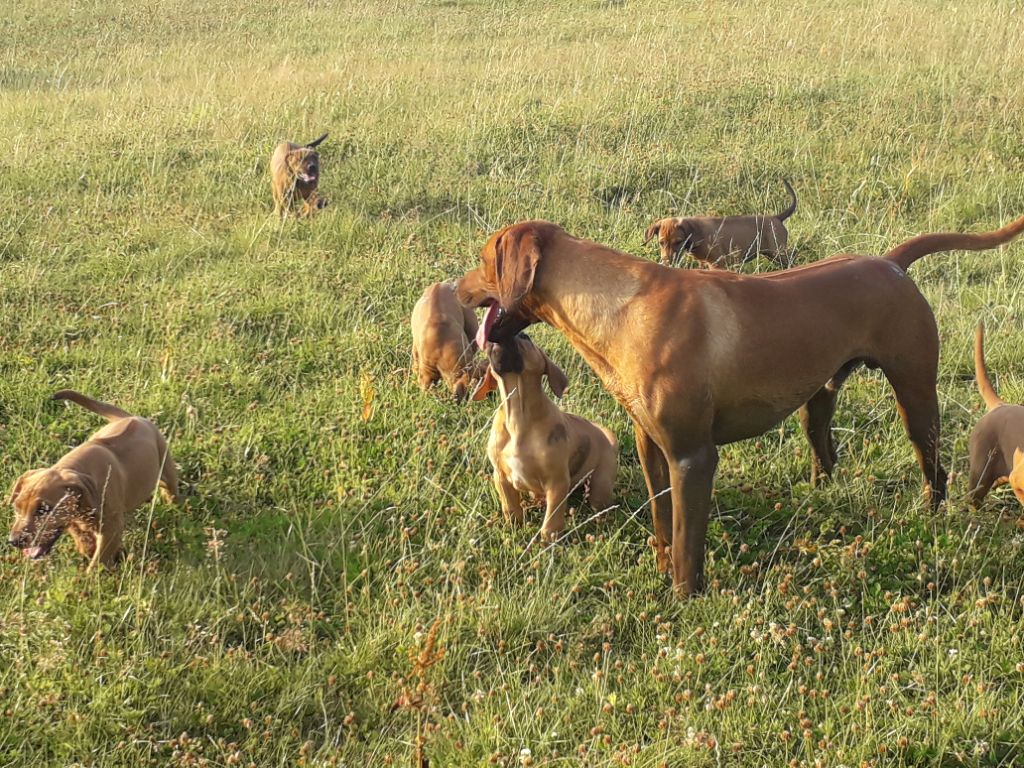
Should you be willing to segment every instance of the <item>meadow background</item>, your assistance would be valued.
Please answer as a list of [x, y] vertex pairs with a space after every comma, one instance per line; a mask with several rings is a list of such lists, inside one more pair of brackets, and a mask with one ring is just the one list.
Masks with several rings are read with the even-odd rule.
[[[538, 546], [539, 511], [519, 530], [502, 521], [483, 449], [494, 404], [455, 405], [442, 391], [422, 395], [409, 375], [409, 313], [423, 286], [472, 267], [489, 232], [522, 218], [550, 218], [574, 233], [653, 259], [641, 236], [651, 219], [677, 213], [745, 213], [782, 208], [786, 176], [800, 195], [789, 229], [798, 264], [845, 250], [875, 253], [924, 230], [988, 230], [1024, 212], [1024, 11], [1004, 0], [949, 4], [928, 0], [721, 2], [255, 2], [21, 0], [0, 17], [0, 484], [50, 463], [101, 425], [99, 417], [46, 398], [70, 386], [155, 420], [171, 440], [187, 500], [179, 509], [157, 501], [134, 516], [121, 568], [89, 576], [66, 540], [45, 563], [27, 563], [12, 549], [0, 558], [0, 766], [412, 765], [418, 734], [431, 766], [1008, 766], [1024, 764], [1024, 538], [1018, 505], [1004, 488], [975, 512], [965, 503], [965, 478], [954, 477], [949, 504], [931, 513], [888, 386], [878, 374], [859, 372], [844, 390], [835, 424], [842, 466], [833, 483], [809, 488], [809, 454], [794, 418], [764, 436], [723, 449], [709, 540], [708, 595], [678, 603], [652, 565], [646, 495], [627, 418], [562, 338], [546, 327], [532, 333], [570, 375], [564, 407], [612, 427], [622, 444], [617, 508], [598, 519], [580, 508], [563, 544]], [[990, 252], [930, 255], [911, 270], [936, 312], [943, 342], [940, 381], [946, 466], [964, 472], [967, 433], [982, 411], [969, 354], [975, 320], [989, 322], [989, 366], [1005, 399], [1024, 401], [1024, 242]], [[312, 222], [272, 217], [266, 161], [279, 139], [309, 140], [325, 131], [323, 192], [332, 205]]]

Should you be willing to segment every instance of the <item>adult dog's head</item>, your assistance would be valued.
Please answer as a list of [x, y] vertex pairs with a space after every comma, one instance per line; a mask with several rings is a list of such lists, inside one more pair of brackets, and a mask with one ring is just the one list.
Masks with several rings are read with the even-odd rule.
[[662, 264], [671, 265], [678, 257], [681, 250], [691, 247], [694, 234], [693, 225], [684, 218], [665, 218], [655, 222], [646, 230], [644, 243], [646, 244], [656, 237], [659, 245]]
[[294, 176], [296, 183], [308, 187], [315, 188], [318, 184], [320, 173], [320, 157], [316, 148], [328, 137], [326, 133], [317, 139], [305, 145], [289, 151], [286, 158], [287, 166], [290, 172]]
[[71, 521], [84, 515], [97, 508], [97, 493], [91, 478], [69, 469], [46, 468], [24, 472], [15, 483], [7, 501], [14, 506], [15, 517], [9, 535], [9, 544], [22, 551], [25, 556], [34, 559], [42, 558], [49, 553]]
[[466, 306], [487, 308], [477, 335], [478, 346], [484, 350], [486, 342], [507, 343], [521, 331], [538, 320], [532, 309], [535, 305], [531, 295], [535, 288], [535, 279], [546, 237], [556, 225], [539, 221], [517, 223], [498, 231], [487, 242], [482, 250], [480, 267], [470, 271], [459, 280], [456, 287], [459, 300]]

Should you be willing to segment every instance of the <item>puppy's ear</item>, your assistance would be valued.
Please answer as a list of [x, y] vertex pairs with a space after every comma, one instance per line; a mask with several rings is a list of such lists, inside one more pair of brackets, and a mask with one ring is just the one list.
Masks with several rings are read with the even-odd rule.
[[541, 253], [538, 234], [531, 226], [522, 226], [509, 229], [497, 239], [494, 246], [495, 254], [495, 269], [500, 307], [510, 313], [516, 312], [523, 299], [532, 290], [537, 266], [541, 257]]
[[317, 148], [330, 134], [326, 133], [321, 136], [305, 145], [308, 148]]
[[100, 512], [100, 500], [95, 483], [91, 477], [78, 472], [69, 471], [61, 475], [65, 485], [65, 492], [77, 496], [79, 500], [79, 505], [82, 510]]
[[650, 224], [645, 233], [644, 245], [648, 244], [651, 240], [657, 236], [660, 230], [661, 223], [660, 220]]
[[477, 402], [485, 399], [489, 393], [497, 389], [497, 380], [489, 365], [484, 375], [471, 397], [472, 401]]
[[685, 219], [680, 219], [675, 222], [675, 229], [677, 234], [680, 239], [680, 246], [682, 250], [687, 250], [695, 245], [693, 241], [694, 231], [693, 226]]
[[561, 398], [568, 387], [568, 380], [566, 375], [546, 354], [542, 352], [545, 360], [545, 367], [544, 374], [547, 376], [549, 385], [556, 397]]
[[29, 471], [24, 473], [16, 480], [11, 489], [5, 503], [8, 504], [13, 504], [17, 499], [27, 478], [34, 472]]

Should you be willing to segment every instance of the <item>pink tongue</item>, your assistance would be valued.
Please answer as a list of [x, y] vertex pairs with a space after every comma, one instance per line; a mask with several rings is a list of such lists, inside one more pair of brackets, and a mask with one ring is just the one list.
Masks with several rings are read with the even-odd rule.
[[23, 550], [23, 554], [27, 557], [31, 559], [35, 559], [40, 555], [41, 551], [41, 547], [29, 547], [24, 549]]
[[497, 303], [493, 303], [487, 307], [482, 324], [479, 326], [476, 338], [477, 347], [481, 350], [485, 350], [489, 333], [496, 321], [499, 308]]

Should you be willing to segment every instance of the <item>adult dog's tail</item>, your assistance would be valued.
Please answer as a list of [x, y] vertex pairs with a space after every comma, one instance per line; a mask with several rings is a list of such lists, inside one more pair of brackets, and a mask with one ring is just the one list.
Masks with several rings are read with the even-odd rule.
[[954, 233], [940, 233], [919, 235], [891, 249], [884, 257], [900, 266], [905, 272], [913, 262], [926, 255], [937, 252], [953, 250], [981, 250], [993, 248], [1013, 239], [1024, 231], [1024, 215], [998, 230], [976, 234]]
[[308, 148], [317, 148], [330, 134], [326, 133], [321, 136], [305, 145]]
[[780, 221], [783, 221], [791, 216], [795, 211], [797, 207], [797, 198], [793, 189], [788, 180], [783, 179], [783, 182], [791, 198], [791, 202], [789, 206], [778, 214], [777, 217]]
[[99, 401], [72, 390], [61, 390], [52, 395], [52, 400], [69, 400], [105, 418], [109, 421], [114, 421], [124, 418], [129, 418], [133, 415], [113, 405]]
[[974, 351], [975, 374], [977, 385], [989, 411], [1005, 404], [995, 391], [988, 375], [984, 357], [984, 322], [980, 320], [976, 328]]

